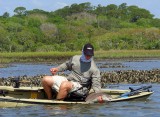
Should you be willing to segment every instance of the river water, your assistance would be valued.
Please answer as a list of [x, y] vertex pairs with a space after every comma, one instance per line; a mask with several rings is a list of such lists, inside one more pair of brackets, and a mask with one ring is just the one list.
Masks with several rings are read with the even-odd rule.
[[[159, 117], [160, 115], [160, 84], [108, 84], [106, 88], [123, 89], [129, 89], [127, 88], [132, 87], [136, 88], [145, 85], [152, 85], [152, 90], [155, 92], [146, 100], [132, 101], [118, 102], [103, 104], [80, 105], [79, 104], [69, 105], [35, 105], [22, 107], [6, 108], [0, 108], [0, 117], [14, 117], [12, 116], [21, 117], [54, 117], [52, 116], [59, 117], [64, 117], [62, 116], [71, 117]], [[58, 65], [52, 64], [13, 64], [9, 67], [5, 68], [0, 68], [0, 77], [19, 76], [23, 75], [27, 75], [32, 76], [40, 74], [50, 74], [49, 71], [50, 68]], [[128, 70], [132, 69], [137, 70], [143, 70], [160, 69], [160, 60], [155, 59], [157, 60], [151, 60], [121, 61], [105, 61], [97, 62], [97, 65], [100, 66], [105, 64], [110, 65], [110, 63], [114, 64], [116, 66], [112, 67], [101, 67], [100, 70], [103, 71], [124, 70]], [[116, 67], [117, 63], [119, 65]]]
[[[151, 59], [153, 60], [137, 60], [133, 61], [127, 60], [116, 60], [98, 61], [96, 62], [98, 67], [100, 67], [101, 72], [102, 71], [106, 71], [123, 70], [145, 70], [160, 69], [160, 60], [156, 59]], [[5, 78], [12, 76], [21, 76], [25, 75], [30, 76], [34, 76], [44, 74], [51, 75], [49, 69], [58, 65], [56, 64], [45, 64], [41, 63], [37, 64], [28, 63], [22, 64], [18, 63], [12, 63], [14, 64], [10, 64], [9, 67], [4, 68], [0, 68], [0, 78], [4, 77]]]

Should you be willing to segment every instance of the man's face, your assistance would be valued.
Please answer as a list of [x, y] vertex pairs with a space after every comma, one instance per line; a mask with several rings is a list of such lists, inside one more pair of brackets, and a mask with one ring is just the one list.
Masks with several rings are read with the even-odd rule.
[[88, 55], [85, 55], [85, 57], [88, 61], [92, 56]]

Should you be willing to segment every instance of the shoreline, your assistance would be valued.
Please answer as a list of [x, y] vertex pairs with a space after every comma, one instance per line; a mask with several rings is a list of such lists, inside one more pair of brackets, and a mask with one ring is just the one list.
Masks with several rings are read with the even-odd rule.
[[[99, 59], [101, 58], [98, 59], [94, 58], [95, 60], [95, 62], [106, 61], [122, 61], [120, 60], [127, 61], [131, 61], [129, 62], [133, 61], [137, 61], [152, 60], [160, 60], [160, 57], [136, 57], [134, 58], [130, 57], [127, 57], [123, 58], [107, 58]], [[66, 59], [59, 60], [53, 61], [55, 60], [51, 61], [38, 61], [40, 62], [29, 61], [21, 62], [23, 61], [18, 62], [4, 63], [0, 63], [0, 68], [6, 68], [10, 66], [12, 64], [59, 64], [69, 59], [71, 57], [69, 57]]]
[[[58, 62], [67, 60], [73, 56], [76, 55], [81, 55], [81, 51], [74, 51], [60, 52], [56, 52], [52, 51], [54, 52], [22, 52], [4, 53], [0, 53], [0, 64], [15, 63], [25, 63], [29, 62], [33, 63], [42, 62]], [[160, 50], [110, 50], [106, 51], [102, 50], [103, 51], [95, 51], [95, 57], [94, 55], [95, 60], [105, 60], [112, 59], [110, 60], [123, 59], [153, 59], [155, 58], [160, 59]]]

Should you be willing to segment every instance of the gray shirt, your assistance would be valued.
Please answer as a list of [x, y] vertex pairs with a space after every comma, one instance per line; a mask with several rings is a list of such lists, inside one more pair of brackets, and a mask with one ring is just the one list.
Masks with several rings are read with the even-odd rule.
[[92, 85], [91, 89], [93, 89], [95, 93], [96, 92], [100, 91], [101, 87], [101, 81], [100, 72], [95, 63], [93, 59], [93, 57], [91, 61], [92, 62], [82, 62], [80, 59], [81, 55], [77, 55], [73, 56], [69, 61], [67, 61], [64, 63], [58, 66], [59, 71], [71, 70], [70, 71], [72, 72], [68, 75], [67, 79], [69, 80], [73, 80], [71, 81], [82, 83], [88, 81], [90, 78], [92, 81]]

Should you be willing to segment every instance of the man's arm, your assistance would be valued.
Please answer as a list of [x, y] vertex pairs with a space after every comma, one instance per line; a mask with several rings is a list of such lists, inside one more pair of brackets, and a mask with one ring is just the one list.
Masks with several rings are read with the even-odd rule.
[[72, 60], [72, 57], [70, 60], [63, 63], [57, 67], [49, 69], [51, 70], [49, 71], [53, 74], [51, 75], [55, 75], [58, 71], [59, 72], [67, 70], [71, 70], [72, 68], [72, 62], [71, 64]]
[[96, 71], [95, 69], [95, 71], [92, 75], [92, 86], [91, 91], [94, 92], [99, 92], [101, 89], [101, 81], [100, 70], [99, 72], [98, 67]]

